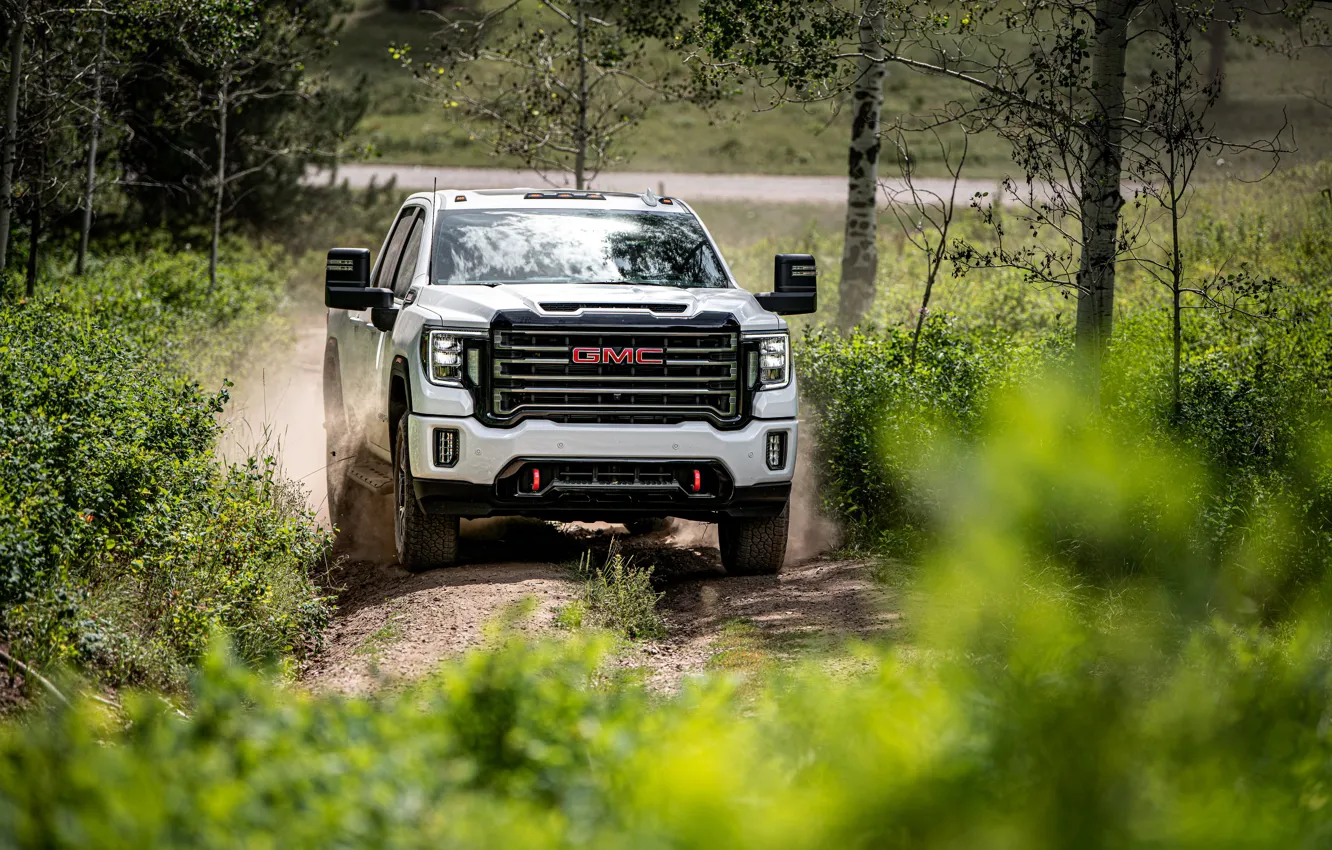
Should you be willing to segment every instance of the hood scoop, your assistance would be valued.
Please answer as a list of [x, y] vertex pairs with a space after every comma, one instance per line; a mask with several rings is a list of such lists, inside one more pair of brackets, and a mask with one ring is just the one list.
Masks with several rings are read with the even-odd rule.
[[539, 305], [543, 311], [551, 313], [572, 313], [582, 310], [647, 310], [654, 313], [671, 314], [685, 313], [689, 305], [677, 303], [588, 303], [566, 302], [546, 302]]

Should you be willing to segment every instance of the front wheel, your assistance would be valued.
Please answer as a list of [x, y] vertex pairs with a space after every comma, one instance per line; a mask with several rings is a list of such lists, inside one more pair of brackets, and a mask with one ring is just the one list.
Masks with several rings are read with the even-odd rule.
[[743, 518], [722, 517], [718, 523], [719, 543], [723, 567], [729, 573], [735, 575], [767, 575], [776, 574], [783, 564], [786, 548], [789, 519], [789, 503], [784, 506], [778, 515], [771, 517]]
[[409, 571], [416, 572], [452, 565], [456, 561], [459, 535], [459, 517], [451, 515], [432, 515], [424, 512], [415, 496], [408, 449], [408, 416], [404, 413], [397, 425], [394, 456], [394, 525], [398, 562]]

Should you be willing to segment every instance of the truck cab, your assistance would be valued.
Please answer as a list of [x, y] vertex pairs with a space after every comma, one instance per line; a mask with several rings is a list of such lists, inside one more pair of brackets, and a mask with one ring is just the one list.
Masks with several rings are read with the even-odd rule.
[[623, 522], [631, 528], [654, 518], [673, 517], [718, 522], [723, 566], [734, 573], [775, 573], [784, 557], [798, 430], [797, 388], [784, 315], [812, 312], [816, 307], [815, 264], [809, 255], [781, 254], [774, 260], [774, 292], [753, 295], [739, 286], [701, 220], [683, 200], [651, 194], [517, 189], [513, 190], [450, 190], [412, 195], [402, 205], [373, 264], [368, 249], [330, 250], [326, 268], [327, 344], [323, 371], [331, 516], [341, 526], [366, 509], [365, 499], [390, 497], [398, 562], [415, 571], [449, 565], [456, 559], [459, 518], [512, 515], [563, 520]]

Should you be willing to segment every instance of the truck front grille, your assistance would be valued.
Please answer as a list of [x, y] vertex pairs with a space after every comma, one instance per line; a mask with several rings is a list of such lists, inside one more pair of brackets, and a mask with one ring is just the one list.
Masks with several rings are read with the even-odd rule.
[[740, 416], [741, 361], [738, 335], [731, 331], [678, 331], [660, 332], [619, 330], [495, 329], [493, 339], [489, 413], [498, 420], [526, 416], [547, 417], [567, 422], [646, 422], [685, 419], [737, 420]]

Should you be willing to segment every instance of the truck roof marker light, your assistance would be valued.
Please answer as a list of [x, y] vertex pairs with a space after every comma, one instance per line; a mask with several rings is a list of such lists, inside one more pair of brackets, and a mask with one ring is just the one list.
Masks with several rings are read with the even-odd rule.
[[545, 192], [541, 191], [531, 191], [523, 195], [523, 199], [559, 199], [582, 200], [605, 200], [606, 196], [602, 193], [598, 192], [576, 191]]
[[467, 201], [466, 195], [459, 194], [455, 196], [454, 201], [457, 202], [463, 202]]
[[693, 471], [692, 492], [700, 492], [701, 488], [701, 473], [699, 469], [694, 469]]
[[673, 205], [674, 201], [670, 198], [663, 197], [658, 200], [662, 204], [669, 205]]

